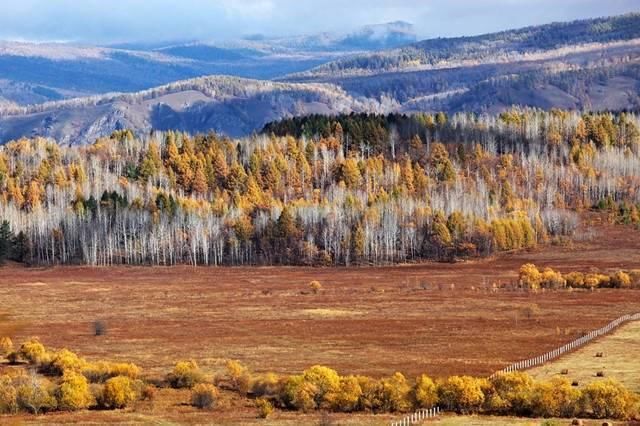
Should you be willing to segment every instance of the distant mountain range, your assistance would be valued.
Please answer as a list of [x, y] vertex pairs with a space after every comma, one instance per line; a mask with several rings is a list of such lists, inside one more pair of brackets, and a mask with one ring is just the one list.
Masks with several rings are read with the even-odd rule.
[[[545, 25], [472, 37], [416, 41], [412, 25], [400, 22], [367, 27], [348, 35], [325, 34], [274, 39], [257, 36], [223, 44], [195, 42], [148, 46], [126, 45], [105, 47], [0, 43], [0, 138], [2, 142], [22, 136], [47, 135], [68, 143], [85, 143], [118, 129], [131, 128], [140, 132], [171, 128], [194, 132], [211, 130], [236, 136], [258, 131], [267, 121], [309, 113], [446, 111], [497, 112], [515, 105], [549, 108], [608, 110], [640, 109], [640, 13], [620, 16]], [[198, 77], [210, 74], [231, 74], [237, 77]], [[112, 91], [132, 94], [104, 94]]]
[[156, 130], [181, 130], [191, 132], [205, 132], [214, 131], [234, 136], [242, 136], [262, 128], [268, 122], [285, 117], [312, 114], [333, 114], [370, 111], [383, 112], [382, 106], [374, 101], [354, 99], [340, 88], [328, 84], [271, 82], [221, 76], [223, 77], [205, 77], [182, 81], [136, 93], [103, 95], [46, 103], [27, 107], [13, 106], [5, 107], [0, 116], [0, 140], [6, 141], [23, 137], [40, 136], [53, 138], [62, 144], [89, 143], [116, 130], [132, 129], [141, 134]]
[[306, 36], [270, 39], [262, 37], [221, 43], [193, 42], [148, 45], [132, 43], [106, 47], [47, 43], [42, 44], [11, 42], [0, 42], [0, 102], [12, 102], [23, 105], [110, 92], [138, 91], [180, 80], [209, 75], [220, 74], [259, 79], [268, 79], [312, 68], [345, 55], [407, 44], [416, 40], [412, 25], [402, 22], [368, 26], [353, 33], [343, 35], [326, 33]]

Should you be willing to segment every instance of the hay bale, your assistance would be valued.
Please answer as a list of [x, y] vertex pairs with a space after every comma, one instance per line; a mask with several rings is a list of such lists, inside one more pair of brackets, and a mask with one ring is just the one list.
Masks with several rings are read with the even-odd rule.
[[584, 421], [580, 419], [573, 419], [572, 423], [570, 423], [574, 426], [584, 426]]
[[562, 369], [561, 372], [562, 375], [567, 375], [569, 374], [569, 370], [567, 369]]
[[599, 352], [597, 353], [596, 353], [595, 357], [600, 358], [604, 357], [603, 356], [603, 352]]
[[599, 371], [596, 373], [596, 377], [604, 377], [605, 375], [604, 371]]

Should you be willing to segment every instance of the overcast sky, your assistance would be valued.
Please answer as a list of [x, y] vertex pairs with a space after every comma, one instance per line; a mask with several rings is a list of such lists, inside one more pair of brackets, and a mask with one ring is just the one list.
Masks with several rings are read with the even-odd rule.
[[444, 36], [470, 35], [550, 22], [619, 14], [631, 11], [640, 11], [640, 0], [0, 0], [0, 39], [36, 41], [71, 41], [87, 43], [110, 43], [130, 41], [207, 40], [225, 40], [252, 34], [272, 36], [306, 34], [324, 31], [347, 32], [366, 24], [403, 20], [413, 23], [421, 38]]

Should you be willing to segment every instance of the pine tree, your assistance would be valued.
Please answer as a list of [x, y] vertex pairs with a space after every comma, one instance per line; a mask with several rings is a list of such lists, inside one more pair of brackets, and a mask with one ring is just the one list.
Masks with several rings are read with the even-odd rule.
[[0, 224], [0, 264], [2, 264], [11, 256], [12, 248], [12, 242], [13, 238], [9, 222], [5, 220]]

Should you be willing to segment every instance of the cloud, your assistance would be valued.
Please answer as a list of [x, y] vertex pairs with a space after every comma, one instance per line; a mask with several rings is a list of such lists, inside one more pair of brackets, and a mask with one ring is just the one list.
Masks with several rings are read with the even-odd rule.
[[420, 35], [424, 37], [466, 35], [555, 21], [617, 14], [640, 9], [636, 0], [462, 0], [184, 0], [5, 0], [0, 17], [0, 38], [31, 40], [65, 40], [92, 43], [105, 43], [131, 41], [155, 41], [197, 39], [230, 39], [248, 34], [285, 35], [331, 31], [347, 32], [366, 24], [403, 20], [414, 23]]

